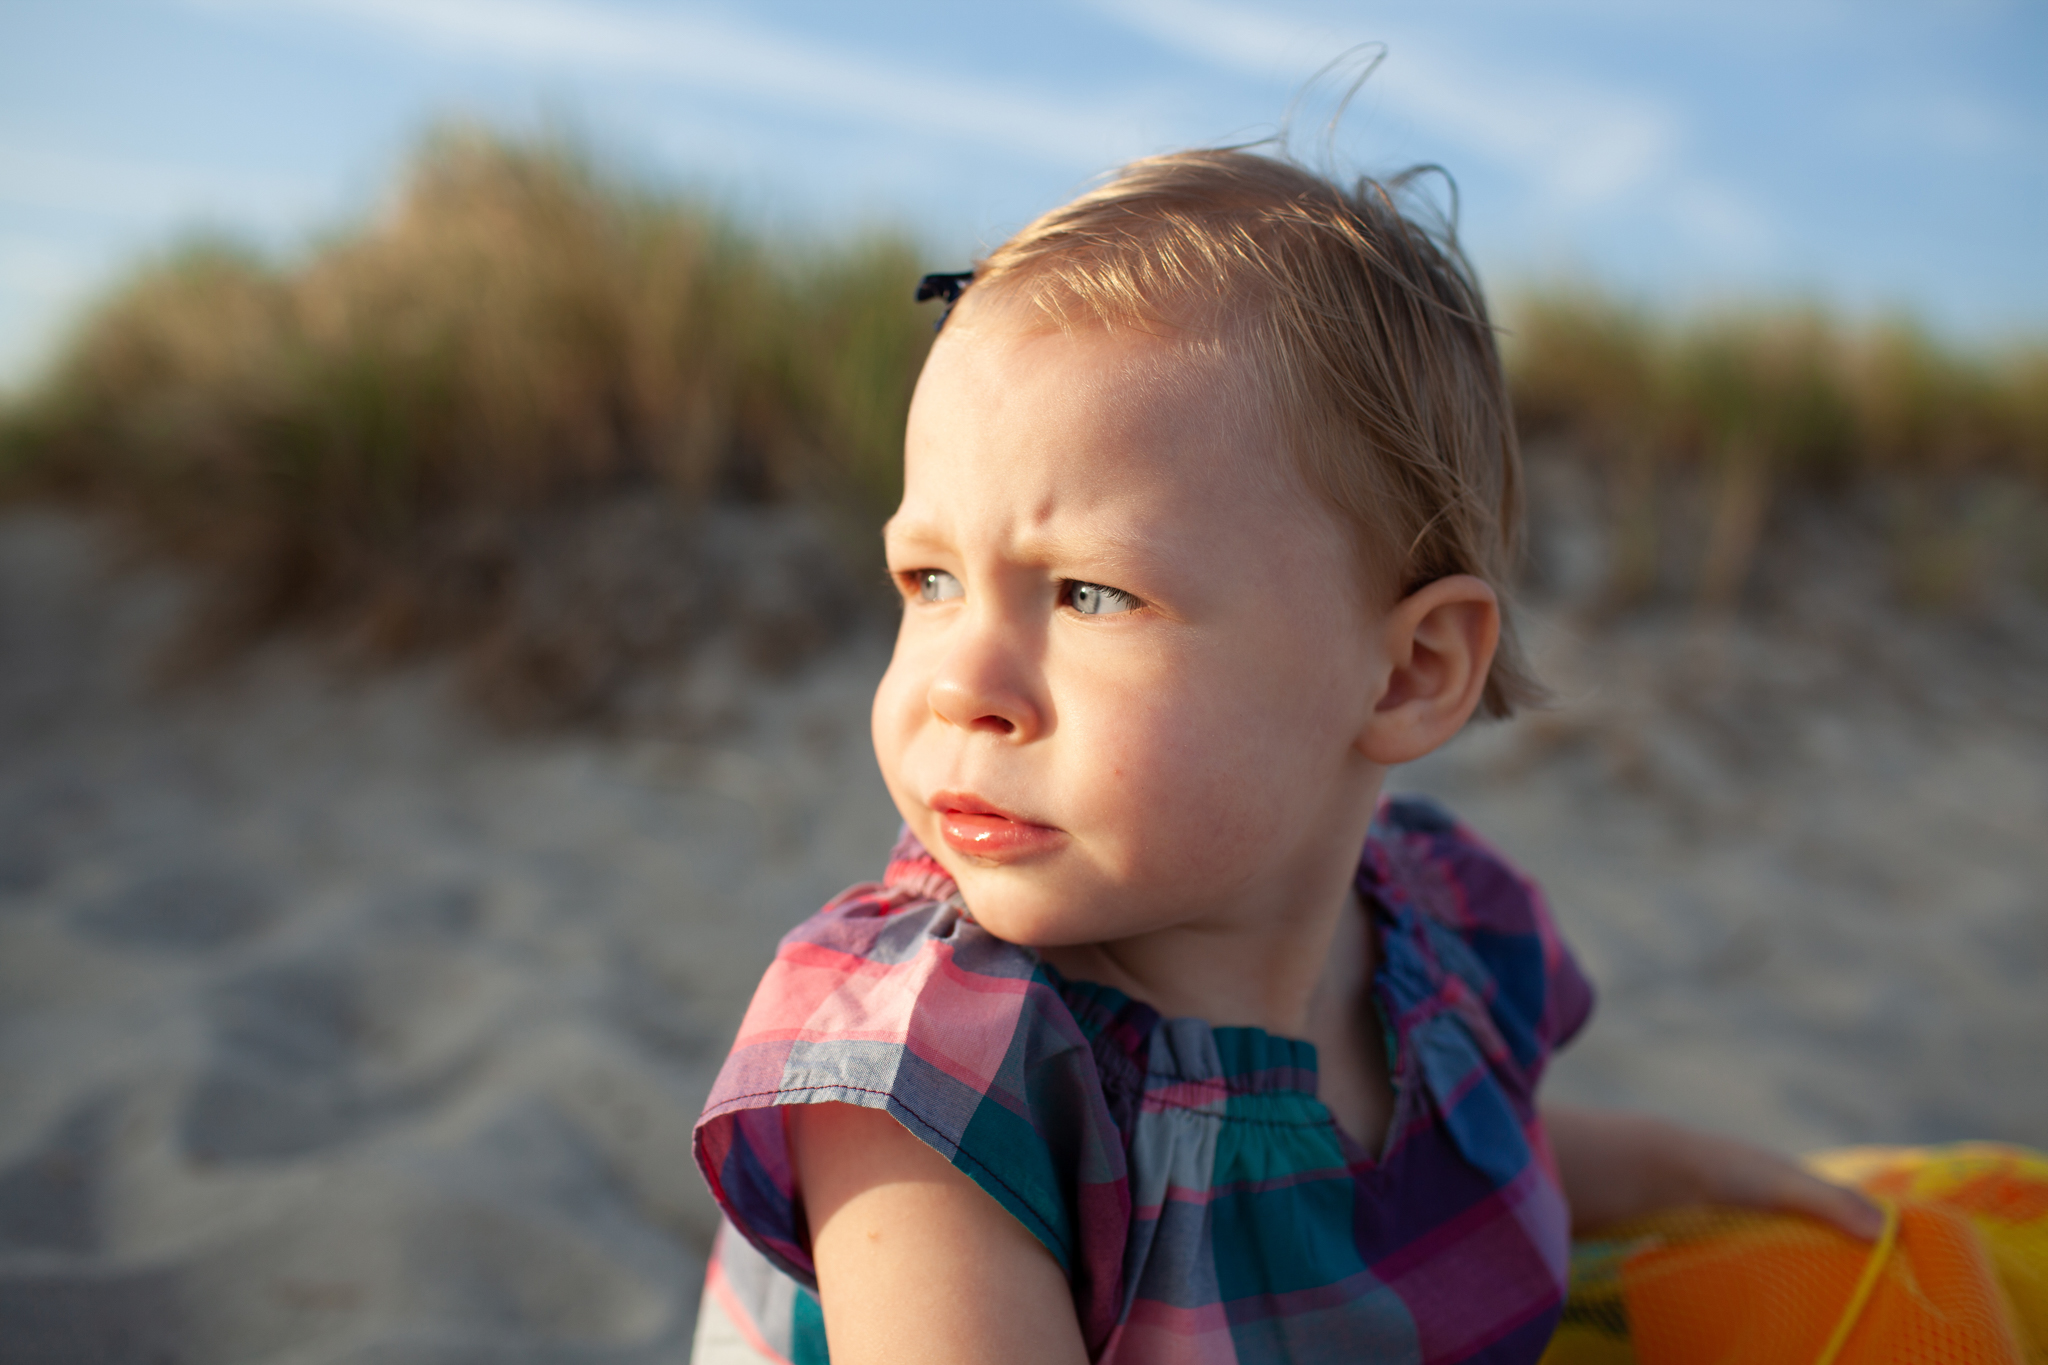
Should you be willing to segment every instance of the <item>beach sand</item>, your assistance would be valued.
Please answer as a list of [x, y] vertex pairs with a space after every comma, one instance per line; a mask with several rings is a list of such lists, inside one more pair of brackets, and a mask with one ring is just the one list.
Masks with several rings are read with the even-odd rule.
[[[222, 672], [166, 690], [152, 666], [190, 591], [165, 568], [124, 565], [91, 526], [51, 513], [0, 516], [0, 1357], [18, 1363], [635, 1362], [685, 1359], [713, 1213], [689, 1157], [689, 1126], [776, 937], [846, 882], [877, 875], [896, 822], [868, 753], [865, 710], [887, 643], [864, 638], [777, 682], [714, 654], [674, 680], [691, 723], [665, 734], [506, 736], [471, 717], [440, 667], [364, 674], [314, 645], [277, 644]], [[1980, 1137], [2048, 1145], [2048, 632], [1902, 619], [1843, 574], [1781, 604], [1768, 625], [1679, 611], [1593, 626], [1563, 590], [1531, 631], [1561, 705], [1513, 726], [1479, 728], [1396, 783], [1435, 792], [1539, 879], [1602, 994], [1594, 1025], [1553, 1070], [1554, 1095], [1635, 1106], [1787, 1148]]]

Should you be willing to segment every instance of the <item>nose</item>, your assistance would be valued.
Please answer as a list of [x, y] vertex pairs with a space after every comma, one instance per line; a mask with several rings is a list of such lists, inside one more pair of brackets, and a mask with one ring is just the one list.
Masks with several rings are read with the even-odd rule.
[[1025, 743], [1043, 733], [1045, 710], [1037, 691], [1041, 683], [1031, 662], [1032, 651], [1014, 622], [1005, 622], [999, 612], [983, 610], [964, 613], [954, 627], [955, 635], [932, 677], [927, 701], [938, 718], [963, 730], [981, 732]]

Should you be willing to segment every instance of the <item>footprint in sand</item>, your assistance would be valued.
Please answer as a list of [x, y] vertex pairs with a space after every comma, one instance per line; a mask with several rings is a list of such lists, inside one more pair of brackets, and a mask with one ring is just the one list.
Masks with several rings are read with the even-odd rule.
[[[206, 1066], [187, 1095], [179, 1125], [183, 1146], [199, 1161], [217, 1163], [275, 1160], [336, 1147], [448, 1097], [490, 1046], [495, 1008], [494, 978], [454, 954], [412, 937], [339, 952], [329, 950], [248, 970], [214, 987], [204, 1006], [212, 1041]], [[451, 901], [437, 908], [460, 917], [467, 911]]]
[[274, 891], [251, 872], [229, 865], [200, 864], [142, 876], [70, 916], [71, 927], [96, 938], [127, 947], [201, 953], [255, 937], [273, 924], [281, 914]]
[[39, 1145], [0, 1169], [0, 1262], [17, 1253], [86, 1256], [100, 1251], [102, 1168], [114, 1121], [114, 1106], [103, 1097], [85, 1102], [60, 1121]]

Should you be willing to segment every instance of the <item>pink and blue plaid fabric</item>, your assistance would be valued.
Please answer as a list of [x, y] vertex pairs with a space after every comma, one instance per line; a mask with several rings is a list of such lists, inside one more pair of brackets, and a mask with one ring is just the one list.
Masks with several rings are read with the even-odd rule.
[[1540, 1355], [1561, 1309], [1568, 1261], [1568, 1214], [1533, 1101], [1546, 1061], [1587, 1019], [1592, 992], [1558, 935], [1538, 890], [1434, 805], [1412, 797], [1385, 802], [1362, 857], [1357, 881], [1382, 947], [1373, 987], [1386, 1027], [1396, 1105], [1384, 1151], [1369, 1153], [1341, 1132], [1317, 1098], [1314, 1046], [1256, 1030], [1167, 1018], [1111, 989], [1063, 978], [1027, 950], [991, 937], [971, 920], [943, 869], [906, 834], [882, 883], [854, 887], [788, 935], [760, 985], [696, 1130], [696, 1158], [726, 1216], [707, 1293], [761, 1354], [803, 1365], [827, 1359], [802, 1208], [785, 1143], [780, 1106], [833, 1100], [888, 1110], [1025, 1223], [1065, 1268], [1092, 1359], [1124, 1365], [1297, 1362], [1531, 1362]]

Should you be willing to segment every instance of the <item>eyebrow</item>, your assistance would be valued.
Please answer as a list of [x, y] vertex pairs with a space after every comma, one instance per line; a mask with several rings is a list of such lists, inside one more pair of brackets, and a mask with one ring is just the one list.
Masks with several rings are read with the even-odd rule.
[[[1019, 538], [1019, 557], [1055, 565], [1073, 566], [1101, 576], [1105, 586], [1121, 586], [1119, 579], [1137, 582], [1155, 591], [1181, 576], [1178, 569], [1186, 553], [1165, 550], [1155, 541], [1136, 535], [1065, 535], [1032, 529]], [[903, 520], [899, 515], [883, 525], [885, 541], [912, 552], [925, 549], [958, 553], [953, 540], [922, 519]]]

